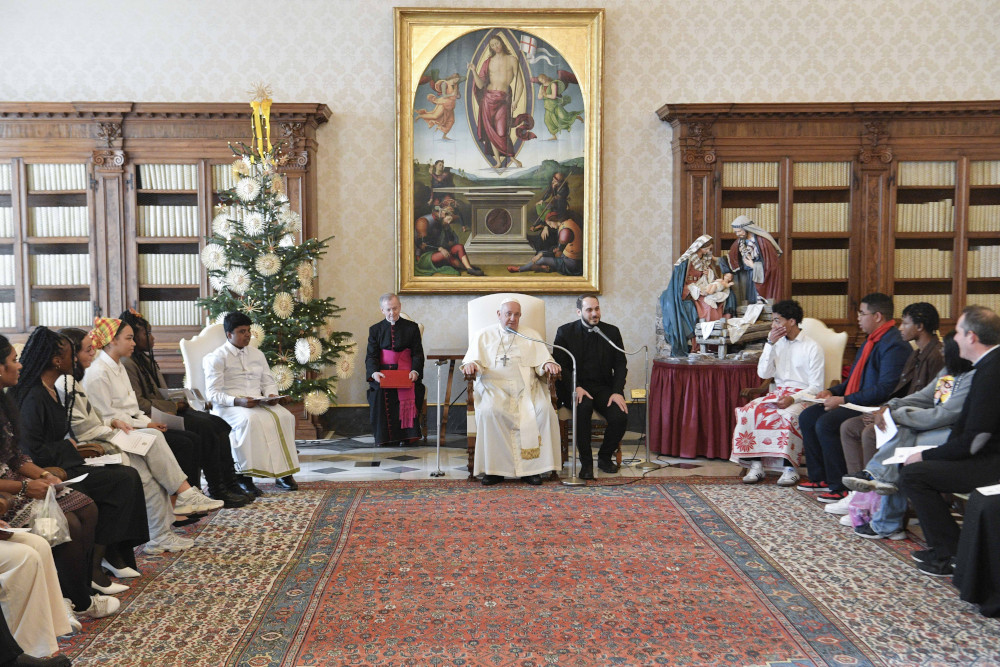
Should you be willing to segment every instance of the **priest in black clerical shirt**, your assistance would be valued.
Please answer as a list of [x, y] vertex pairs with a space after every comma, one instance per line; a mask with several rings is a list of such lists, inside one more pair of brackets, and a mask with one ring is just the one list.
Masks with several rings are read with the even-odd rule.
[[[424, 387], [421, 382], [423, 375], [424, 354], [418, 324], [400, 317], [401, 305], [397, 294], [389, 293], [380, 297], [380, 308], [385, 318], [370, 327], [366, 356], [366, 371], [369, 384], [367, 395], [375, 444], [389, 443], [393, 444], [416, 440], [421, 437], [420, 412], [424, 399]], [[412, 386], [399, 388], [382, 387], [382, 383], [397, 385], [396, 378], [386, 378], [386, 370], [402, 370]]]
[[603, 472], [616, 473], [619, 467], [612, 459], [627, 428], [627, 406], [623, 394], [627, 371], [626, 355], [612, 347], [599, 332], [591, 330], [597, 328], [619, 347], [624, 347], [618, 327], [601, 322], [600, 305], [596, 295], [585, 295], [577, 298], [577, 320], [559, 327], [554, 343], [570, 350], [577, 362], [576, 388], [572, 386], [572, 362], [564, 352], [556, 348], [553, 353], [555, 360], [563, 369], [557, 392], [560, 403], [571, 409], [573, 400], [577, 401], [576, 439], [580, 458], [580, 478], [593, 479], [593, 457], [591, 447], [591, 423], [594, 410], [604, 416], [607, 422], [603, 441], [598, 454], [598, 466]]

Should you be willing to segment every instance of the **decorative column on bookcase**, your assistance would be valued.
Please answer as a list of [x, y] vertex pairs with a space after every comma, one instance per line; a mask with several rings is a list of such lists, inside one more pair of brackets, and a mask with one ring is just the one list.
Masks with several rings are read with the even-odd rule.
[[[864, 289], [871, 291], [877, 290], [889, 294], [893, 292], [893, 256], [894, 248], [893, 233], [890, 227], [893, 218], [890, 211], [889, 180], [893, 156], [892, 149], [888, 142], [887, 124], [882, 119], [863, 120], [862, 147], [859, 154], [860, 178], [859, 207], [857, 222], [864, 236], [860, 240], [860, 255], [859, 259], [860, 283]], [[863, 295], [853, 295], [857, 300]]]
[[[101, 315], [116, 315], [124, 309], [126, 300], [124, 280], [110, 280], [111, 276], [125, 276], [124, 258], [125, 254], [124, 221], [125, 196], [124, 191], [124, 179], [127, 156], [121, 147], [122, 137], [122, 122], [99, 122], [98, 136], [106, 145], [93, 151], [92, 158], [96, 179], [94, 183], [95, 195], [95, 228], [91, 234], [91, 256], [95, 258], [93, 271], [97, 290], [96, 307]], [[107, 267], [107, 271], [99, 271], [96, 267]]]
[[[678, 149], [675, 153], [674, 168], [681, 171], [683, 179], [674, 179], [674, 184], [680, 184], [682, 191], [674, 193], [675, 204], [672, 234], [673, 255], [678, 255], [699, 236], [708, 232], [710, 207], [714, 199], [713, 176], [715, 168], [716, 156], [711, 129], [712, 121], [685, 122], [682, 126], [677, 122], [673, 122], [674, 132], [681, 132], [681, 141], [674, 144]], [[721, 252], [719, 242], [716, 238], [717, 252]]]

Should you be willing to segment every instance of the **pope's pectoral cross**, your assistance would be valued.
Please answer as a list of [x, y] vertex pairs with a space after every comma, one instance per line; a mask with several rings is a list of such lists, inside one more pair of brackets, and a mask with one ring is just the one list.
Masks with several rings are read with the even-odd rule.
[[499, 359], [505, 368], [507, 366], [507, 362], [511, 359], [505, 354], [501, 357]]

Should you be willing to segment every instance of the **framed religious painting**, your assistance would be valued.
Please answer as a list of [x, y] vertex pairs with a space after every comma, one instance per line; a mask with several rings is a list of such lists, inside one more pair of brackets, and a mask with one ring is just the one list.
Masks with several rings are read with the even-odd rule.
[[568, 10], [491, 10], [395, 8], [397, 194], [396, 239], [398, 291], [402, 293], [569, 292], [599, 291], [601, 218], [601, 90], [604, 10], [600, 9]]

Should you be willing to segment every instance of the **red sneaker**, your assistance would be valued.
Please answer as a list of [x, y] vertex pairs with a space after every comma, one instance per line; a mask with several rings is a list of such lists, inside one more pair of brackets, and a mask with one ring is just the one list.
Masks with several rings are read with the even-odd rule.
[[849, 493], [846, 489], [841, 491], [829, 491], [818, 495], [816, 499], [824, 503], [834, 503], [843, 500]]
[[828, 485], [824, 482], [803, 481], [798, 484], [796, 488], [801, 491], [810, 491], [808, 492], [824, 491], [828, 490]]

